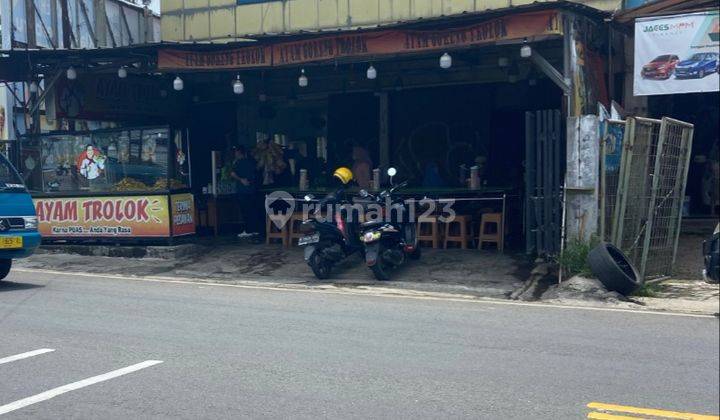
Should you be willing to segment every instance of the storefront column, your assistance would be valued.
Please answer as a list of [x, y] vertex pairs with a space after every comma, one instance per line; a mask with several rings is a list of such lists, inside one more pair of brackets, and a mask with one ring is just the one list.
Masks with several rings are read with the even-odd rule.
[[582, 18], [569, 14], [564, 23], [564, 65], [565, 77], [570, 80], [571, 90], [566, 103], [567, 120], [565, 194], [565, 208], [564, 233], [565, 241], [589, 241], [593, 235], [597, 234], [598, 220], [598, 203], [599, 171], [597, 164], [599, 160], [599, 134], [598, 121], [594, 110], [598, 102], [597, 88], [590, 83], [590, 64], [587, 49], [587, 35], [584, 31], [588, 30], [588, 26], [583, 24]]
[[379, 101], [379, 132], [378, 136], [379, 144], [379, 152], [381, 173], [390, 166], [389, 127], [389, 109], [388, 92], [381, 92], [377, 94]]

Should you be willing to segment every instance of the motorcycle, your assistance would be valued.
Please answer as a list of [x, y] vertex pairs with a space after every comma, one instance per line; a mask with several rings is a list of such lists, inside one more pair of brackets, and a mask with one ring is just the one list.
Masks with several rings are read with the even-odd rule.
[[[375, 196], [364, 190], [360, 190], [360, 197], [374, 199], [376, 203], [382, 206], [383, 212], [381, 220], [370, 221], [363, 223], [360, 227], [360, 240], [364, 243], [366, 264], [372, 271], [377, 280], [390, 280], [390, 271], [404, 264], [408, 258], [418, 260], [421, 256], [421, 251], [417, 239], [416, 224], [410, 219], [401, 216], [409, 213], [405, 202], [392, 196], [395, 191], [406, 186], [407, 180]], [[393, 177], [398, 173], [394, 168], [389, 168], [387, 173], [390, 177], [391, 186]], [[393, 212], [400, 217], [392, 221]]]
[[[357, 218], [352, 218], [348, 212], [337, 207], [350, 203], [344, 198], [344, 189], [342, 188], [329, 194], [319, 202], [320, 209], [331, 204], [335, 211], [332, 215], [328, 215], [325, 220], [309, 219], [303, 222], [300, 230], [306, 235], [299, 239], [298, 246], [304, 246], [304, 259], [318, 279], [323, 280], [329, 278], [334, 265], [356, 252], [362, 251], [363, 246], [358, 237]], [[314, 201], [314, 196], [306, 195], [304, 201], [309, 202]]]

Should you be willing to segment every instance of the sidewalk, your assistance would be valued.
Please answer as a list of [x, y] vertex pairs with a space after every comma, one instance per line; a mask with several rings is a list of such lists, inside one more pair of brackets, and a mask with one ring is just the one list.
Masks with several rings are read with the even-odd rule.
[[[216, 246], [192, 246], [169, 252], [165, 248], [147, 249], [149, 257], [139, 258], [84, 255], [43, 250], [27, 259], [16, 261], [15, 267], [70, 272], [145, 277], [179, 278], [185, 280], [229, 284], [257, 284], [275, 287], [340, 288], [368, 291], [381, 290], [385, 293], [422, 294], [433, 296], [452, 296], [463, 298], [517, 299], [567, 305], [709, 314], [720, 313], [720, 292], [717, 284], [713, 285], [694, 279], [676, 279], [662, 281], [652, 286], [652, 297], [623, 297], [613, 292], [607, 292], [596, 279], [570, 279], [557, 287], [554, 274], [550, 273], [529, 290], [526, 280], [530, 278], [533, 265], [524, 255], [499, 254], [495, 251], [423, 249], [423, 257], [418, 261], [411, 261], [393, 274], [391, 281], [377, 282], [358, 255], [337, 266], [330, 280], [318, 281], [303, 260], [302, 248], [283, 249], [278, 245], [256, 245], [227, 243]], [[113, 255], [129, 253], [114, 250]]]
[[493, 251], [423, 249], [423, 255], [420, 261], [411, 261], [393, 273], [391, 282], [377, 282], [358, 254], [336, 266], [330, 280], [318, 281], [303, 259], [303, 250], [297, 247], [285, 249], [277, 245], [226, 244], [212, 247], [195, 247], [194, 253], [171, 258], [142, 258], [110, 257], [41, 251], [27, 259], [16, 261], [16, 267], [120, 275], [178, 277], [200, 281], [227, 283], [250, 281], [278, 285], [302, 284], [307, 286], [332, 284], [341, 287], [377, 286], [426, 292], [459, 294], [473, 296], [506, 299], [517, 288], [521, 286], [528, 275], [531, 267], [523, 255], [499, 254]]

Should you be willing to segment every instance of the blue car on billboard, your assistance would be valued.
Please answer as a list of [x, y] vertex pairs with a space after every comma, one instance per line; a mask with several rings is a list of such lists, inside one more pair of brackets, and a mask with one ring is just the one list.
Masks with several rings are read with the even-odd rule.
[[0, 280], [4, 279], [9, 273], [11, 268], [13, 259], [26, 257], [32, 254], [40, 244], [41, 237], [38, 231], [38, 221], [32, 199], [15, 169], [4, 156], [0, 153]]
[[705, 52], [703, 53], [695, 53], [688, 59], [678, 62], [675, 68], [675, 79], [686, 78], [702, 78], [709, 74], [718, 71], [719, 54], [715, 52]]

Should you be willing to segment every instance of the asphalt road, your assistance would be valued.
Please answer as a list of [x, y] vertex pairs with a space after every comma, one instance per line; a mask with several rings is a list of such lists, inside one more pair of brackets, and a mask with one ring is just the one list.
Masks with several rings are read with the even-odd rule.
[[[587, 403], [597, 402], [710, 414], [718, 414], [718, 319], [708, 318], [417, 299], [152, 282], [15, 272], [0, 287], [0, 412], [8, 418], [488, 418], [584, 418], [588, 413]], [[40, 349], [53, 349], [17, 360], [6, 358]], [[153, 365], [134, 366], [145, 361], [163, 361]], [[135, 372], [115, 371], [132, 365]]]

